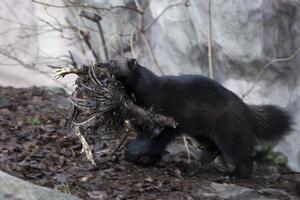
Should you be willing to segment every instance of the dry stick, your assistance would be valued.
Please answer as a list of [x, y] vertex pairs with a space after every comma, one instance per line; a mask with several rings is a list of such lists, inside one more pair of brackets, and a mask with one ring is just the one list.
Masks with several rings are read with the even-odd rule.
[[[163, 9], [163, 11], [150, 23], [144, 27], [142, 26], [144, 26], [142, 22], [143, 22], [141, 19], [140, 24], [139, 26], [141, 32], [142, 29], [144, 33], [145, 32], [152, 27], [165, 12], [171, 8], [184, 4], [187, 6], [189, 2], [189, 0], [186, 0], [186, 1], [178, 3], [172, 4]], [[130, 36], [130, 44], [132, 55], [135, 59], [137, 56], [134, 50], [133, 39], [134, 34], [136, 30], [136, 28], [134, 28]], [[153, 56], [150, 57], [154, 60], [155, 59], [155, 64], [160, 68], [156, 59], [155, 58], [153, 52], [152, 53]], [[135, 1], [135, 3], [138, 8], [141, 9], [141, 7], [138, 1], [136, 0]], [[146, 40], [147, 43], [148, 41], [148, 46], [150, 47], [148, 40]], [[144, 12], [140, 12], [140, 13], [142, 16]], [[145, 40], [143, 41], [145, 42]], [[152, 58], [154, 57], [154, 59]]]
[[85, 32], [82, 30], [79, 31], [81, 35], [82, 36], [85, 43], [89, 49], [92, 53], [96, 61], [96, 62], [100, 62], [100, 58], [96, 52], [96, 51], [93, 47], [90, 41], [90, 38], [89, 33]]
[[[86, 55], [86, 51], [84, 45], [84, 43], [83, 42], [79, 42], [78, 44], [81, 51], [84, 55]], [[80, 36], [80, 31], [81, 30], [77, 29], [75, 36], [76, 37], [78, 41], [81, 41], [82, 40]], [[65, 19], [68, 25], [69, 24], [70, 26], [74, 26], [73, 25], [71, 21], [67, 16]]]
[[136, 28], [134, 28], [130, 36], [130, 45], [132, 56], [133, 58], [137, 58], [137, 55], [134, 48], [133, 38], [136, 30]]
[[190, 154], [191, 156], [190, 152], [186, 138], [186, 136], [183, 136], [183, 139], [187, 153], [188, 159], [188, 163], [192, 162], [191, 161], [191, 157]]
[[242, 98], [244, 98], [251, 93], [259, 79], [263, 72], [272, 64], [276, 62], [281, 62], [288, 61], [294, 58], [300, 51], [300, 46], [291, 56], [284, 58], [280, 58], [274, 59], [269, 62], [263, 66], [259, 72], [257, 74], [251, 86], [245, 93], [245, 94], [242, 95]]
[[[14, 56], [9, 53], [0, 50], [0, 55], [2, 55], [12, 60], [13, 60], [25, 68], [27, 68], [27, 69], [35, 71], [51, 79], [51, 77], [48, 73], [41, 70], [36, 67], [35, 64], [33, 64], [31, 65], [24, 62], [20, 59], [19, 58]], [[54, 81], [68, 91], [69, 90], [68, 86], [58, 81], [54, 80]]]
[[[131, 101], [125, 101], [124, 103], [126, 108], [134, 115], [139, 116], [144, 119], [147, 119], [147, 115], [148, 117], [150, 113], [148, 110], [145, 110], [140, 107], [136, 105]], [[175, 128], [176, 128], [178, 124], [177, 123], [174, 119], [160, 114], [156, 114], [154, 115], [156, 116], [151, 119], [156, 123], [161, 125], [170, 127]]]
[[62, 8], [62, 9], [69, 8], [80, 8], [93, 9], [97, 11], [112, 11], [114, 9], [119, 9], [119, 8], [131, 10], [137, 12], [144, 12], [143, 10], [139, 10], [132, 7], [125, 6], [119, 5], [119, 6], [101, 7], [96, 7], [98, 6], [84, 4], [76, 3], [73, 2], [69, 4], [65, 3], [65, 5], [59, 5], [42, 2], [43, 1], [32, 0], [33, 3], [39, 4], [47, 7]]
[[123, 56], [124, 58], [124, 53], [123, 38], [123, 26], [121, 21], [119, 19], [118, 21], [118, 27], [120, 27], [120, 30], [118, 32], [118, 36], [119, 42], [118, 40], [119, 44], [119, 52], [122, 58]]
[[208, 29], [208, 56], [209, 72], [209, 76], [212, 80], [213, 78], [213, 62], [212, 57], [213, 57], [212, 53], [213, 55], [212, 48], [212, 28], [211, 11], [211, 0], [209, 0], [208, 3], [208, 26], [209, 24]]
[[105, 54], [105, 60], [108, 60], [108, 52], [105, 39], [104, 34], [101, 23], [102, 17], [99, 15], [95, 13], [93, 16], [89, 16], [86, 12], [82, 11], [80, 15], [81, 16], [95, 23], [96, 23], [100, 36], [101, 41], [103, 46], [104, 56]]
[[183, 140], [187, 155], [188, 159], [188, 163], [192, 162], [191, 161], [190, 151], [189, 146], [186, 139], [186, 136], [182, 136]]
[[152, 27], [165, 12], [171, 8], [176, 7], [181, 5], [185, 5], [187, 6], [189, 2], [189, 0], [185, 0], [187, 1], [171, 4], [169, 5], [161, 11], [161, 12], [152, 22], [145, 26], [144, 31], [146, 31]]
[[138, 0], [134, 0], [137, 8], [140, 9], [141, 9], [141, 5], [139, 4]]
[[82, 133], [85, 130], [80, 126], [79, 126], [75, 128], [75, 133], [79, 138], [81, 142], [82, 146], [83, 149], [87, 158], [92, 164], [92, 165], [97, 166], [97, 165], [93, 157], [92, 151], [87, 141]]
[[71, 64], [76, 70], [78, 67], [78, 66], [71, 51], [69, 49], [68, 53], [69, 53], [72, 64]]
[[55, 80], [59, 79], [60, 77], [64, 77], [65, 75], [72, 74], [78, 74], [82, 73], [82, 70], [79, 68], [66, 68], [62, 67], [64, 68], [60, 68], [54, 71], [54, 75], [51, 78]]
[[[146, 35], [145, 33], [144, 18], [144, 12], [139, 12], [139, 19], [140, 17], [139, 26], [139, 32], [141, 35], [143, 41], [145, 45], [148, 52], [148, 53], [152, 59], [155, 65], [161, 74], [164, 74], [162, 69], [158, 62], [150, 45]], [[137, 6], [138, 10], [144, 10], [144, 9], [137, 0], [135, 0], [136, 8]]]
[[100, 17], [97, 23], [96, 22], [97, 26], [98, 30], [99, 30], [100, 36], [104, 51], [105, 59], [106, 60], [108, 60], [109, 59], [107, 47], [106, 42], [104, 35], [104, 34], [101, 23], [101, 17], [98, 15], [96, 15]]
[[[143, 18], [144, 12], [139, 12], [140, 14], [140, 24], [139, 26], [140, 32], [142, 36], [143, 42], [145, 43], [147, 50], [156, 66], [163, 75], [163, 72], [161, 68], [158, 63], [157, 59], [155, 58], [154, 53], [151, 48], [147, 39], [145, 32], [152, 27], [165, 12], [171, 8], [178, 6], [183, 4], [188, 5], [189, 1], [190, 0], [186, 0], [186, 1], [169, 5], [165, 8], [163, 10], [152, 22], [145, 26], [143, 24]], [[130, 45], [133, 57], [136, 58], [136, 54], [134, 50], [133, 39], [134, 34], [136, 30], [137, 29], [134, 29], [131, 34], [130, 41]], [[138, 0], [135, 0], [136, 7], [140, 10], [142, 9], [140, 4], [139, 4]]]
[[157, 60], [152, 49], [144, 32], [141, 32], [141, 36], [146, 47], [148, 52], [150, 55], [154, 63], [161, 74], [165, 74], [164, 73], [160, 65], [159, 65]]

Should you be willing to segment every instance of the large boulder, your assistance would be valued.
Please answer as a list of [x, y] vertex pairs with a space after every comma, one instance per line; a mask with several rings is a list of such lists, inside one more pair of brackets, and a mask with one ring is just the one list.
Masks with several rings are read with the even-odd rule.
[[21, 179], [12, 176], [0, 171], [0, 199], [3, 200], [10, 200], [14, 199], [23, 200], [79, 200], [81, 199], [75, 196], [63, 193], [47, 188], [35, 185]]
[[[212, 0], [212, 31], [214, 70], [214, 78], [241, 97], [250, 89], [257, 75], [268, 62], [276, 58], [285, 58], [291, 56], [300, 46], [300, 0], [279, 0], [269, 1], [255, 0], [251, 1], [243, 0]], [[171, 74], [194, 73], [208, 75], [207, 35], [208, 31], [208, 0], [190, 0], [187, 7], [184, 3], [176, 6], [172, 6], [160, 15], [166, 8], [179, 2], [185, 2], [181, 0], [162, 0], [160, 1], [151, 1], [146, 5], [145, 24], [150, 24], [153, 20], [158, 18], [157, 22], [147, 30], [146, 34], [154, 54], [164, 74]], [[245, 102], [253, 104], [275, 104], [290, 110], [296, 122], [300, 122], [300, 98], [299, 94], [300, 88], [300, 70], [298, 66], [300, 62], [300, 53], [290, 60], [283, 62], [275, 62], [269, 66], [262, 72], [250, 94], [244, 98]], [[296, 123], [292, 134], [279, 144], [277, 148], [288, 156], [290, 167], [295, 170], [300, 170], [300, 133], [300, 124]], [[136, 48], [140, 62], [154, 71], [160, 73], [147, 51], [141, 40]], [[122, 24], [128, 24], [124, 30], [125, 34], [130, 35], [132, 28], [131, 24], [138, 24], [139, 18], [130, 11], [124, 10], [115, 12], [122, 16]], [[121, 1], [89, 0], [85, 0], [90, 3], [94, 2], [100, 6], [135, 6], [134, 1], [127, 1], [126, 5]], [[106, 28], [105, 31], [111, 46], [118, 46], [118, 30]], [[113, 18], [108, 15], [103, 15], [103, 26], [107, 27], [111, 24], [116, 24], [120, 18]], [[129, 45], [129, 37], [123, 37], [124, 46]], [[114, 48], [110, 48], [109, 52], [112, 57], [115, 53]], [[127, 55], [131, 56], [129, 51]]]
[[212, 182], [208, 187], [199, 189], [194, 195], [200, 199], [211, 200], [255, 200], [272, 200], [279, 199], [296, 200], [299, 198], [297, 197], [289, 194], [282, 190], [278, 190], [270, 188], [268, 188], [257, 190], [246, 187], [235, 185], [236, 184], [218, 183]]
[[[215, 79], [240, 96], [246, 93], [253, 83], [256, 76], [271, 59], [288, 57], [300, 47], [300, 0], [251, 0], [212, 0], [212, 32], [214, 66], [213, 70]], [[156, 19], [158, 20], [146, 31], [146, 35], [155, 56], [161, 68], [159, 71], [140, 37], [135, 48], [140, 63], [150, 68], [157, 73], [172, 74], [192, 73], [208, 75], [207, 43], [208, 23], [207, 0], [189, 0], [188, 6], [184, 5], [184, 0], [161, 0], [143, 1], [139, 3], [145, 2], [145, 9], [144, 22], [146, 26]], [[299, 54], [287, 62], [276, 62], [272, 64], [263, 71], [251, 93], [244, 98], [245, 102], [257, 104], [273, 104], [282, 106], [290, 110], [294, 117], [296, 122], [300, 122], [300, 88], [299, 69], [300, 58]], [[124, 9], [124, 7], [135, 7], [135, 0], [113, 0], [85, 0], [82, 2], [100, 7], [122, 6], [109, 12], [102, 10], [98, 13], [103, 17], [101, 23], [108, 51], [109, 57], [113, 57], [121, 42], [127, 56], [132, 56], [130, 49], [130, 39], [133, 31], [139, 24], [139, 14], [131, 9]], [[76, 44], [67, 40], [63, 40], [60, 35], [69, 36], [69, 31], [58, 32], [50, 31], [26, 41], [15, 42], [26, 33], [20, 29], [15, 29], [8, 36], [4, 34], [0, 41], [1, 46], [10, 42], [17, 45], [18, 49], [24, 49], [31, 54], [27, 55], [21, 52], [27, 63], [38, 62], [37, 55], [42, 52], [53, 57], [58, 57], [63, 54], [67, 55], [70, 49], [79, 61], [88, 63], [93, 56], [90, 51], [81, 51], [82, 45], [78, 47], [76, 52], [74, 45], [66, 46], [66, 43]], [[33, 10], [36, 15], [49, 21], [58, 19], [65, 25], [65, 16], [77, 27], [86, 31], [88, 26], [97, 30], [95, 23], [79, 18], [80, 9], [68, 13], [67, 9], [47, 8], [47, 13], [43, 6], [24, 1], [16, 4], [14, 0], [9, 3], [0, 3], [3, 8], [10, 6], [17, 10], [20, 19], [27, 18], [26, 23], [38, 31], [44, 30], [46, 26], [41, 20], [33, 19], [34, 15], [25, 13], [28, 9]], [[35, 73], [20, 68], [12, 68], [9, 64], [0, 75], [0, 84], [19, 86], [30, 86], [30, 84], [49, 85], [53, 83]], [[296, 123], [292, 134], [279, 144], [277, 149], [285, 153], [289, 159], [289, 164], [292, 169], [300, 171], [300, 133], [300, 124]], [[90, 31], [91, 41], [99, 55], [104, 55], [103, 48], [98, 32]], [[3, 20], [0, 23], [4, 30], [14, 28], [13, 23]], [[16, 20], [14, 15], [7, 9], [3, 9], [9, 20]], [[52, 4], [60, 4], [61, 0], [54, 0]], [[55, 19], [47, 14], [49, 11]], [[39, 63], [38, 67], [45, 66]], [[120, 41], [121, 31], [123, 36]], [[2, 61], [8, 62], [8, 58]]]

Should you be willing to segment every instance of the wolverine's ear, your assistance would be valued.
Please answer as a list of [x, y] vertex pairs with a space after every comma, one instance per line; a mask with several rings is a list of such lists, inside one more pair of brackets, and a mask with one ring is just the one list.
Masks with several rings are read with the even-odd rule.
[[133, 70], [137, 69], [138, 65], [137, 60], [133, 58], [132, 58], [128, 60], [128, 67]]

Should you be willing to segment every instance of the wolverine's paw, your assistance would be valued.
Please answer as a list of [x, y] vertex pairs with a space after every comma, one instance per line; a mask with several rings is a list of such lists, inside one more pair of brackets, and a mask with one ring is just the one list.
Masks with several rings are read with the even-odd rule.
[[161, 159], [161, 155], [153, 150], [155, 150], [154, 146], [153, 148], [153, 143], [151, 139], [142, 137], [138, 137], [136, 138], [128, 141], [126, 145], [125, 158], [126, 161], [136, 164], [144, 166], [150, 166], [158, 164]]
[[158, 164], [159, 164], [159, 163], [161, 160], [161, 155], [147, 155], [149, 156], [145, 156], [140, 159], [137, 164], [147, 167], [150, 166], [154, 166]]
[[141, 159], [147, 155], [150, 155], [151, 153], [152, 142], [150, 139], [140, 138], [136, 138], [132, 140], [129, 140], [126, 145], [125, 158], [128, 161], [134, 163], [138, 162]]
[[148, 166], [153, 166], [157, 165], [160, 161], [161, 159], [161, 155], [136, 155], [138, 154], [131, 155], [130, 153], [126, 152], [125, 156], [125, 160], [132, 163], [137, 165]]
[[223, 183], [230, 183], [237, 182], [249, 179], [250, 178], [252, 177], [250, 176], [244, 176], [242, 177], [232, 172], [228, 172], [226, 173], [214, 182]]
[[227, 173], [229, 172], [225, 173], [216, 180], [215, 181], [215, 182], [220, 183], [232, 183], [236, 181], [237, 180], [238, 180], [234, 175], [233, 173]]
[[220, 151], [218, 150], [211, 151], [207, 150], [202, 150], [200, 156], [200, 162], [203, 164], [207, 164], [213, 161], [220, 153]]

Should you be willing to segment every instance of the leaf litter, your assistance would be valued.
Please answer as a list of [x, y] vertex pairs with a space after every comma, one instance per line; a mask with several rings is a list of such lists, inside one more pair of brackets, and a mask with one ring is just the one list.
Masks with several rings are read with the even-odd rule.
[[[199, 199], [197, 192], [207, 186], [212, 182], [218, 182], [225, 171], [216, 163], [202, 165], [194, 158], [190, 164], [184, 155], [179, 153], [175, 155], [168, 152], [158, 166], [145, 168], [128, 163], [123, 160], [123, 150], [113, 159], [96, 167], [90, 163], [82, 152], [82, 147], [76, 135], [68, 133], [66, 128], [68, 115], [69, 104], [67, 100], [67, 94], [61, 89], [30, 88], [24, 89], [18, 89], [10, 87], [0, 87], [0, 170], [33, 183], [76, 195], [84, 199]], [[298, 195], [300, 176], [283, 168], [270, 166], [265, 169], [257, 168], [252, 179], [235, 182], [235, 184], [256, 189], [265, 188], [281, 189], [291, 194]], [[117, 143], [120, 138], [117, 137], [113, 139], [109, 138], [105, 141], [93, 144], [92, 148], [101, 151]]]

